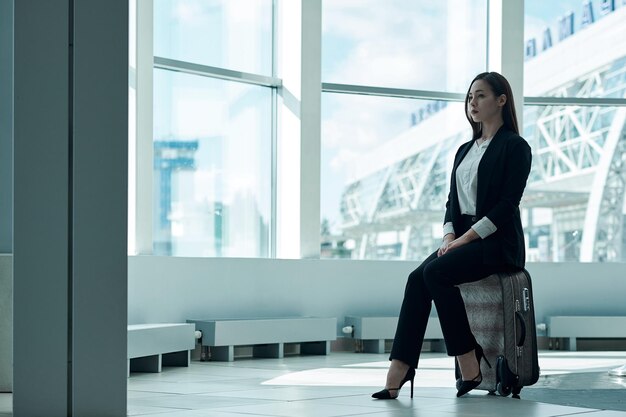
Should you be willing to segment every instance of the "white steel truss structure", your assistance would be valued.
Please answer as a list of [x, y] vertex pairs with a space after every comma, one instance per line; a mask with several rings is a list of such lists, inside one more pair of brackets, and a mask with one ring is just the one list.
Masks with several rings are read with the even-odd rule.
[[[626, 183], [625, 153], [626, 149], [625, 107], [580, 104], [573, 105], [526, 105], [524, 115], [524, 135], [533, 148], [533, 165], [522, 207], [531, 248], [535, 248], [535, 260], [621, 261], [626, 234], [623, 230]], [[354, 239], [357, 248], [352, 256], [364, 259], [423, 259], [436, 248], [441, 237], [441, 226], [448, 187], [452, 157], [458, 146], [467, 140], [467, 130], [440, 140], [429, 147], [347, 185], [341, 203], [343, 233], [347, 239]], [[626, 57], [569, 81], [545, 93], [545, 97], [608, 99], [626, 98]], [[532, 218], [536, 209], [550, 210], [551, 220], [548, 225], [534, 226]], [[415, 139], [420, 137], [418, 124], [415, 128]]]

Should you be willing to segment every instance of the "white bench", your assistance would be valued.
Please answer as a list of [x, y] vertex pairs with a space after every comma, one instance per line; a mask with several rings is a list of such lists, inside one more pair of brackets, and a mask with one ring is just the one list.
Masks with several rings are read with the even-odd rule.
[[571, 352], [577, 350], [576, 341], [577, 338], [626, 338], [626, 316], [548, 316], [547, 333], [548, 338], [563, 338], [568, 339], [569, 343], [568, 347]]
[[234, 346], [253, 346], [253, 357], [276, 358], [284, 358], [284, 343], [300, 343], [300, 353], [327, 355], [330, 351], [330, 342], [336, 339], [337, 330], [335, 318], [297, 317], [287, 318], [231, 319], [188, 320], [187, 323], [195, 323], [196, 329], [202, 332], [201, 345], [211, 347], [211, 360], [224, 361], [234, 361]]
[[175, 324], [144, 324], [128, 325], [128, 347], [127, 351], [128, 365], [128, 372], [161, 372], [163, 366], [189, 366], [190, 358], [190, 350], [195, 349], [195, 328], [193, 324], [185, 323]]
[[[398, 321], [398, 317], [383, 317], [345, 316], [345, 326], [352, 326], [352, 337], [362, 342], [362, 352], [369, 353], [385, 353], [385, 340], [394, 338]], [[440, 351], [443, 347], [440, 342], [443, 338], [443, 336], [438, 318], [434, 317], [429, 317], [428, 323], [424, 339], [436, 341], [441, 345], [436, 347]]]

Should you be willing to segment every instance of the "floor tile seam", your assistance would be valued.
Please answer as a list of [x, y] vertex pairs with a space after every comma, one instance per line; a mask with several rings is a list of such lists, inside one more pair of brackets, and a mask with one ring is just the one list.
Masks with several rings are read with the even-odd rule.
[[562, 391], [586, 391], [591, 390], [595, 391], [610, 392], [623, 390], [626, 388], [623, 386], [618, 386], [607, 388], [599, 388], [595, 387], [591, 388], [565, 388], [545, 386], [540, 386], [536, 387], [525, 387], [527, 391], [534, 390], [539, 390]]
[[266, 414], [255, 412], [247, 412], [229, 411], [214, 409], [210, 409], [213, 410], [218, 411], [222, 413], [226, 413], [231, 414], [234, 416], [245, 416], [243, 415], [251, 416], [249, 415], [256, 416], [279, 417], [285, 417], [275, 414]]
[[[238, 385], [243, 385], [244, 383], [236, 381], [218, 381], [198, 382], [178, 381], [180, 382], [158, 381], [146, 381], [142, 384], [134, 384], [139, 385], [152, 384], [150, 385], [159, 384], [173, 385], [188, 384], [213, 385], [222, 385], [229, 384], [233, 385], [233, 388]], [[248, 381], [244, 384], [250, 384], [246, 386], [260, 387], [258, 388], [269, 387], [266, 389], [274, 389], [272, 387], [282, 387], [282, 385], [275, 385], [263, 384], [264, 381]], [[128, 385], [128, 390], [133, 390], [135, 389], [132, 385]]]
[[583, 416], [589, 415], [592, 417], [594, 413], [596, 413], [604, 411], [614, 411], [612, 410], [593, 409], [589, 409], [589, 411], [583, 411], [571, 413], [563, 414], [557, 414], [550, 417], [555, 417], [576, 416]]
[[[343, 414], [339, 416], [335, 416], [338, 417], [342, 417], [361, 416], [365, 416], [377, 414], [379, 414], [382, 412], [379, 410], [377, 411], [369, 412], [365, 413], [347, 414]], [[392, 414], [399, 413], [403, 411], [406, 412], [410, 412], [415, 410], [417, 409], [412, 408], [408, 408], [402, 409], [398, 408], [400, 409], [386, 409], [387, 412]], [[452, 414], [452, 413], [445, 411], [440, 413], [445, 413]], [[400, 417], [402, 416], [397, 416]]]
[[189, 409], [194, 411], [199, 410], [209, 410], [223, 412], [235, 413], [237, 411], [229, 411], [229, 409], [236, 407], [262, 406], [266, 405], [271, 406], [281, 405], [286, 403], [286, 401], [273, 400], [255, 399], [245, 399], [250, 401], [245, 404], [237, 403], [239, 404], [222, 405], [206, 407], [205, 406], [201, 406], [194, 408]]
[[[146, 397], [132, 398], [128, 400], [148, 400], [156, 398], [160, 398], [162, 397], [174, 399], [182, 399], [185, 397], [199, 397], [203, 399], [207, 397], [224, 398], [234, 398], [245, 399], [251, 397], [230, 397], [222, 395], [213, 395], [217, 392], [211, 391], [212, 392], [194, 393], [167, 393], [164, 395], [161, 393], [157, 393], [158, 395]], [[229, 392], [238, 392], [236, 391], [226, 391]]]
[[[144, 405], [137, 405], [134, 407], [147, 407], [161, 409], [165, 409], [169, 411], [163, 411], [166, 412], [171, 412], [172, 410], [177, 411], [191, 411], [195, 410], [193, 408], [179, 407], [168, 406]], [[151, 413], [145, 413], [145, 415], [158, 414], [153, 412]], [[143, 414], [138, 414], [141, 415]]]
[[[201, 394], [200, 397], [212, 399], [229, 400], [242, 400], [251, 401], [250, 405], [260, 404], [283, 403], [287, 402], [286, 400], [268, 399], [248, 397], [225, 396], [221, 396], [208, 394]], [[231, 407], [229, 406], [223, 406], [225, 407]]]
[[271, 367], [263, 367], [258, 364], [251, 366], [246, 366], [240, 363], [234, 363], [230, 362], [222, 364], [215, 361], [208, 361], [204, 362], [200, 361], [193, 361], [191, 366], [197, 366], [212, 367], [224, 369], [250, 369], [266, 371], [268, 370], [281, 370], [282, 365], [277, 369], [277, 366]]
[[[133, 393], [153, 393], [157, 396], [164, 395], [196, 395], [205, 396], [215, 394], [221, 394], [217, 396], [224, 396], [223, 394], [232, 393], [235, 393], [249, 391], [253, 391], [257, 389], [253, 388], [250, 388], [248, 389], [229, 390], [219, 391], [212, 390], [204, 391], [183, 392], [179, 392], [165, 391], [167, 392], [159, 391], [140, 391], [134, 390]], [[148, 397], [139, 397], [142, 398], [150, 398]], [[265, 390], [270, 392], [270, 389]]]
[[[303, 403], [307, 401], [328, 400], [343, 398], [350, 397], [359, 397], [364, 395], [366, 394], [351, 394], [347, 395], [343, 395], [318, 397], [316, 397], [303, 399], [287, 400], [283, 400], [283, 402], [294, 403], [298, 402], [302, 402]], [[332, 403], [334, 405], [342, 405], [344, 404]]]
[[[128, 385], [137, 384], [144, 382], [157, 383], [174, 383], [178, 384], [183, 383], [220, 383], [237, 382], [241, 379], [235, 378], [225, 379], [219, 378], [221, 379], [211, 379], [189, 380], [177, 380], [173, 378], [171, 379], [153, 379], [146, 378], [142, 379], [137, 379], [133, 381], [129, 381]], [[265, 379], [263, 378], [259, 378], [260, 380]]]
[[[375, 401], [370, 404], [362, 404], [358, 406], [377, 409], [376, 413], [377, 412], [386, 411], [394, 411], [407, 409], [416, 410], [420, 410], [424, 411], [428, 410], [435, 411], [434, 409], [440, 407], [452, 406], [456, 402], [451, 402], [447, 404], [434, 404], [430, 405], [424, 404], [413, 404], [409, 407], [390, 408], [388, 405], [374, 405]], [[331, 405], [342, 406], [351, 406], [357, 404], [348, 404], [337, 402], [333, 402], [332, 400], [325, 404]], [[319, 400], [317, 399], [312, 399], [308, 400], [301, 400], [304, 401], [308, 401]]]
[[151, 391], [139, 390], [135, 390], [133, 391], [140, 392], [145, 392], [161, 394], [166, 395], [192, 395], [209, 394], [210, 392], [203, 391], [193, 392], [189, 392], [183, 393], [179, 392], [163, 391]]
[[[169, 409], [186, 412], [186, 411], [199, 412], [210, 412], [231, 413], [235, 414], [244, 412], [240, 412], [231, 410], [231, 408], [236, 407], [246, 407], [264, 405], [272, 405], [274, 406], [279, 404], [270, 404], [267, 402], [255, 402], [253, 401], [247, 404], [242, 404], [222, 405], [215, 407], [206, 407], [202, 406], [191, 408], [177, 408], [165, 406], [157, 406], [141, 405], [141, 407], [151, 407], [158, 408]], [[244, 413], [247, 414], [260, 414], [258, 413]], [[274, 414], [267, 414], [271, 416], [274, 416]]]
[[285, 403], [298, 402], [318, 400], [327, 400], [333, 398], [344, 398], [342, 397], [319, 397], [300, 399], [279, 399], [271, 398], [265, 399], [263, 398], [249, 397], [231, 396], [219, 395], [206, 394], [202, 397], [212, 397], [222, 399], [230, 399], [253, 400], [259, 400]]
[[[251, 377], [267, 377], [267, 375], [271, 375], [273, 377], [288, 374], [293, 372], [293, 370], [283, 371], [277, 372], [279, 371], [264, 370], [264, 372], [256, 372], [251, 374]], [[250, 373], [239, 375], [230, 376], [234, 373], [224, 371], [226, 372], [212, 373], [210, 375], [215, 378], [235, 379], [243, 377], [245, 378], [249, 378]], [[161, 375], [178, 375], [201, 376], [213, 371], [213, 369], [208, 368], [206, 369], [200, 369], [196, 372], [174, 373], [158, 373]], [[143, 372], [142, 375], [131, 375], [129, 379], [145, 379], [149, 378], [149, 375], [145, 375]]]
[[266, 388], [252, 387], [240, 387], [242, 388], [235, 389], [231, 389], [217, 390], [219, 391], [214, 390], [209, 393], [202, 395], [205, 395], [213, 393], [221, 394], [233, 392], [233, 393], [247, 391], [254, 391], [258, 390], [269, 391], [276, 390], [282, 388], [287, 388], [285, 387], [270, 387]]

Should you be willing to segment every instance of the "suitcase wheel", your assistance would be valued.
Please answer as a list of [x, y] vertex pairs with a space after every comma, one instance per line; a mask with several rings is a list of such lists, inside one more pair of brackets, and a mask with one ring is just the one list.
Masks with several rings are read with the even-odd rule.
[[496, 388], [497, 391], [500, 396], [506, 397], [511, 394], [511, 387], [503, 385], [503, 383], [502, 382], [498, 382]]

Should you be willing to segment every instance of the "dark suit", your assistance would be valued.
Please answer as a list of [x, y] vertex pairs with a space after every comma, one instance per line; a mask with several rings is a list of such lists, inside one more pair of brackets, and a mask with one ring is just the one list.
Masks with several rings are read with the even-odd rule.
[[[457, 356], [475, 349], [476, 342], [469, 326], [462, 297], [457, 285], [482, 279], [494, 273], [523, 267], [525, 259], [524, 238], [520, 216], [519, 205], [531, 167], [531, 150], [526, 141], [515, 133], [501, 128], [492, 139], [480, 161], [478, 168], [476, 220], [486, 216], [497, 228], [496, 232], [483, 239], [477, 239], [439, 257], [435, 250], [408, 278], [390, 359], [399, 359], [413, 367], [417, 365], [427, 323], [433, 300], [437, 309], [449, 356]], [[451, 186], [443, 222], [452, 222], [458, 238], [472, 226], [467, 216], [461, 215], [458, 199], [456, 179], [457, 168], [475, 141], [473, 140], [462, 145], [456, 153], [452, 174]]]
[[[501, 128], [492, 139], [481, 160], [478, 169], [478, 184], [476, 204], [476, 218], [480, 219], [485, 216], [497, 227], [497, 231], [484, 240], [484, 263], [489, 264], [507, 264], [522, 268], [525, 263], [525, 250], [523, 229], [520, 216], [519, 205], [531, 167], [531, 148], [525, 140], [513, 132]], [[462, 145], [456, 153], [444, 222], [452, 222], [458, 238], [463, 227], [462, 219], [457, 196], [456, 169], [475, 142], [473, 140]]]

